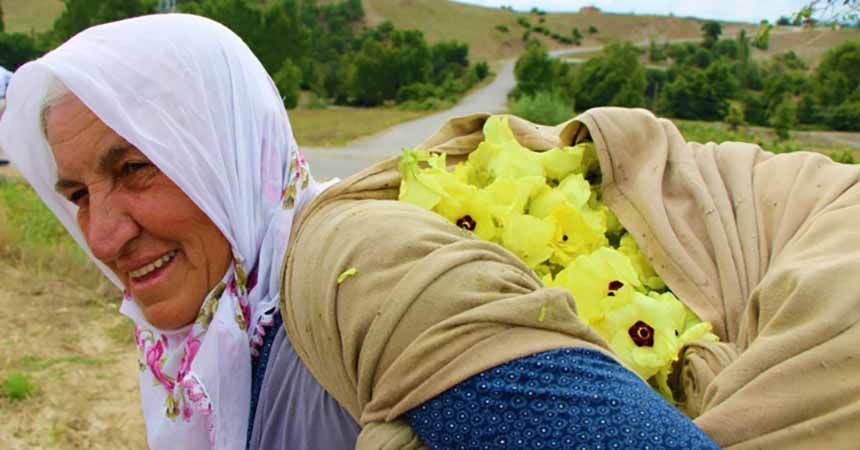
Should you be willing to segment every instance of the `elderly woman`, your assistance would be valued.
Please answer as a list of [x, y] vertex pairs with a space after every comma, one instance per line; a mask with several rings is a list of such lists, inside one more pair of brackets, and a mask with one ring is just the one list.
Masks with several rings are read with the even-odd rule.
[[[184, 14], [137, 18], [91, 28], [16, 74], [9, 93], [9, 114], [0, 123], [0, 145], [74, 237], [126, 296], [120, 311], [134, 322], [141, 363], [140, 388], [150, 448], [284, 449], [551, 448], [716, 448], [703, 432], [614, 359], [604, 342], [577, 319], [574, 303], [564, 291], [545, 288], [529, 269], [501, 247], [481, 241], [431, 213], [392, 200], [399, 180], [389, 160], [331, 187], [316, 182], [294, 141], [282, 101], [260, 63], [234, 34], [212, 21]], [[760, 283], [769, 263], [763, 252], [750, 270], [725, 261], [745, 257], [737, 245], [711, 246], [717, 234], [731, 234], [739, 225], [715, 209], [698, 218], [687, 213], [695, 202], [679, 192], [688, 178], [657, 170], [671, 158], [687, 169], [698, 167], [676, 151], [685, 144], [675, 132], [643, 112], [595, 112], [556, 130], [522, 127], [519, 138], [536, 146], [576, 140], [591, 132], [599, 149], [608, 203], [615, 196], [620, 219], [639, 236], [666, 280], [730, 344], [694, 347], [679, 368], [675, 386], [686, 399], [682, 406], [722, 445], [777, 448], [811, 440], [818, 423], [827, 427], [836, 446], [850, 441], [857, 406], [841, 409], [808, 395], [771, 404], [791, 408], [803, 402], [809, 409], [763, 425], [752, 415], [749, 376], [782, 383], [780, 362], [805, 349], [781, 348], [776, 330], [774, 359], [721, 378], [737, 357], [737, 349], [756, 349], [757, 325], [786, 317], [805, 317], [803, 310], [786, 313], [761, 308], [769, 292], [756, 292], [756, 305], [745, 309], [737, 301]], [[820, 191], [819, 213], [835, 218], [857, 209], [856, 174], [830, 166], [825, 170], [838, 183]], [[452, 153], [474, 147], [483, 115], [459, 121], [422, 145]], [[840, 380], [857, 366], [857, 359], [831, 362], [824, 378], [830, 394], [856, 393], [856, 385]], [[835, 334], [856, 335], [857, 308], [840, 311], [839, 330], [825, 337], [835, 355], [844, 356], [845, 341]], [[757, 246], [775, 256], [793, 241], [801, 255], [810, 246], [796, 242], [765, 216], [762, 234], [781, 236], [775, 247], [761, 239]], [[645, 204], [665, 175], [669, 197], [684, 203], [642, 212], [632, 206]], [[630, 159], [626, 138], [654, 144], [653, 156]], [[735, 158], [748, 165], [768, 159], [757, 149]], [[660, 228], [659, 220], [683, 218], [692, 227]], [[721, 285], [725, 301], [713, 298], [714, 285], [733, 271], [734, 279]], [[821, 308], [845, 297], [835, 282]], [[630, 177], [647, 181], [648, 190], [630, 193]], [[830, 329], [813, 327], [801, 332], [800, 343], [810, 344], [810, 334]], [[738, 204], [761, 200], [755, 195], [733, 198]], [[633, 135], [618, 132], [619, 122], [632, 125]], [[856, 254], [835, 264], [841, 268], [857, 262]], [[772, 294], [790, 301], [795, 294], [783, 291]], [[858, 249], [856, 233], [843, 243]], [[755, 225], [740, 215], [740, 229]], [[807, 231], [819, 233], [824, 224], [811, 224]], [[763, 393], [781, 392], [765, 383]], [[824, 363], [834, 358], [810, 353]], [[782, 300], [785, 307], [807, 304]]]

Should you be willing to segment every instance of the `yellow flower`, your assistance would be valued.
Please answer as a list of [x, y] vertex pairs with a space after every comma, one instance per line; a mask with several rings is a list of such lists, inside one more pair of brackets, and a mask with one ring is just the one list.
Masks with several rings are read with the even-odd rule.
[[564, 179], [558, 186], [554, 188], [544, 185], [538, 188], [535, 193], [534, 198], [529, 207], [529, 214], [542, 218], [549, 216], [554, 209], [563, 202], [567, 202], [573, 207], [578, 209], [586, 206], [591, 193], [588, 181], [580, 174], [572, 174]]
[[499, 217], [505, 217], [512, 214], [519, 215], [525, 213], [526, 206], [535, 193], [542, 187], [545, 187], [545, 179], [541, 176], [529, 176], [531, 177], [511, 178], [498, 178], [490, 185], [486, 188], [486, 192], [490, 195], [493, 203], [494, 210]]
[[673, 325], [675, 334], [679, 338], [680, 346], [701, 339], [713, 341], [719, 340], [711, 331], [712, 327], [710, 323], [703, 321], [675, 296], [670, 292], [662, 293], [650, 292], [649, 296], [668, 306], [671, 312], [670, 315]]
[[610, 336], [605, 336], [612, 349], [620, 359], [644, 379], [652, 377], [676, 359], [681, 345], [675, 334], [675, 328], [672, 322], [670, 307], [661, 301], [637, 292], [633, 294], [631, 301], [607, 312], [602, 329], [610, 332]]
[[419, 168], [419, 163], [431, 160], [434, 156], [425, 151], [406, 149], [400, 159], [399, 166], [402, 179], [398, 200], [416, 205], [422, 208], [430, 210], [439, 202], [445, 193], [440, 183], [439, 177], [444, 175], [438, 172]]
[[605, 229], [601, 224], [602, 216], [590, 210], [577, 210], [567, 202], [562, 202], [554, 208], [548, 219], [555, 224], [556, 231], [552, 245], [554, 251], [551, 262], [565, 266], [578, 256], [591, 253], [601, 247], [608, 245], [608, 241], [604, 234]]
[[518, 178], [532, 176], [544, 176], [544, 170], [537, 153], [525, 148], [517, 141], [508, 125], [507, 117], [501, 116], [491, 116], [484, 125], [484, 130], [485, 141], [480, 144], [476, 150], [469, 155], [468, 160], [475, 168], [479, 187], [483, 187], [498, 178]]
[[634, 289], [640, 287], [635, 271], [627, 258], [612, 248], [602, 247], [590, 254], [577, 257], [560, 272], [556, 276], [553, 281], [553, 286], [567, 289], [572, 295], [576, 303], [578, 314], [589, 323], [597, 323], [601, 320], [611, 305], [604, 301], [609, 297], [616, 296], [621, 293], [627, 294], [627, 289]]
[[502, 245], [507, 249], [522, 259], [530, 268], [534, 268], [548, 259], [552, 255], [553, 251], [551, 244], [555, 231], [553, 223], [528, 215], [512, 215], [505, 218], [502, 234]]
[[483, 240], [492, 241], [497, 239], [500, 230], [492, 214], [492, 196], [485, 191], [466, 184], [452, 182], [445, 185], [445, 196], [441, 198], [434, 209], [438, 213], [459, 227], [472, 232]]
[[581, 146], [574, 147], [554, 148], [544, 152], [539, 153], [539, 158], [546, 174], [546, 178], [556, 181], [560, 181], [576, 171], [581, 173], [584, 148]]
[[629, 233], [625, 233], [621, 238], [618, 250], [630, 259], [637, 273], [642, 284], [653, 290], [664, 290], [666, 286], [662, 279], [658, 276], [650, 263], [641, 251], [635, 241]]

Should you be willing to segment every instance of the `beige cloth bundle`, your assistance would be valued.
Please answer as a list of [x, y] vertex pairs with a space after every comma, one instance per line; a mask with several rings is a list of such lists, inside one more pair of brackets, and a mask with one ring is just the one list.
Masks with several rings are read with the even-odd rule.
[[[857, 448], [860, 437], [860, 351], [856, 350], [860, 337], [860, 232], [855, 221], [860, 219], [860, 167], [836, 164], [819, 154], [801, 153], [774, 156], [746, 143], [698, 144], [685, 142], [673, 125], [642, 110], [599, 107], [551, 129], [513, 118], [510, 123], [520, 143], [539, 151], [592, 137], [603, 173], [604, 200], [631, 233], [669, 287], [702, 318], [711, 322], [723, 342], [688, 345], [671, 380], [685, 411], [718, 444], [727, 448]], [[398, 416], [484, 369], [536, 352], [563, 347], [588, 347], [607, 352], [605, 343], [578, 320], [573, 300], [564, 291], [542, 287], [536, 276], [513, 255], [493, 244], [479, 241], [434, 214], [396, 201], [400, 179], [395, 158], [360, 172], [329, 189], [303, 210], [295, 225], [284, 274], [282, 309], [290, 341], [315, 377], [363, 426], [357, 449], [416, 449], [424, 446]], [[481, 114], [451, 120], [420, 148], [447, 152], [452, 163], [477, 147], [487, 115]], [[337, 276], [353, 266], [358, 273], [338, 284]]]

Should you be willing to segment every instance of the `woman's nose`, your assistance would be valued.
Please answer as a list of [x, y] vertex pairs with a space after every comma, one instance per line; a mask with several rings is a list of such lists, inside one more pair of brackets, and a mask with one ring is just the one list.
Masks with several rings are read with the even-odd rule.
[[90, 195], [86, 224], [82, 224], [83, 230], [89, 246], [95, 257], [107, 264], [111, 263], [121, 256], [127, 244], [139, 234], [139, 228], [120, 196], [109, 193], [103, 194]]

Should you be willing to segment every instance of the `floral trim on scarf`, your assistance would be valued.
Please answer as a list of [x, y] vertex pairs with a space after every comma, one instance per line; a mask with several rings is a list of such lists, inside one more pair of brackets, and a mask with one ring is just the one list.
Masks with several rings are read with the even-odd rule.
[[297, 148], [291, 160], [288, 173], [289, 180], [281, 195], [283, 209], [294, 209], [296, 202], [296, 198], [299, 186], [303, 190], [309, 185], [309, 179], [307, 165], [303, 152]]
[[[170, 376], [165, 367], [170, 356], [166, 352], [169, 337], [156, 330], [135, 327], [135, 339], [138, 349], [139, 369], [143, 371], [148, 369], [153, 376], [156, 386], [161, 385], [166, 393], [164, 416], [174, 421], [178, 416], [189, 423], [196, 412], [204, 416], [210, 442], [214, 446], [215, 441], [214, 426], [212, 421], [213, 407], [210, 398], [198, 376], [192, 372], [192, 364], [201, 346], [206, 333], [225, 295], [230, 296], [236, 306], [233, 316], [237, 327], [246, 332], [250, 326], [251, 308], [247, 298], [247, 274], [238, 262], [234, 261], [234, 270], [228, 281], [219, 283], [207, 297], [200, 309], [197, 317], [190, 329], [181, 348], [182, 355], [175, 378]], [[134, 301], [127, 291], [124, 296], [125, 301]]]

